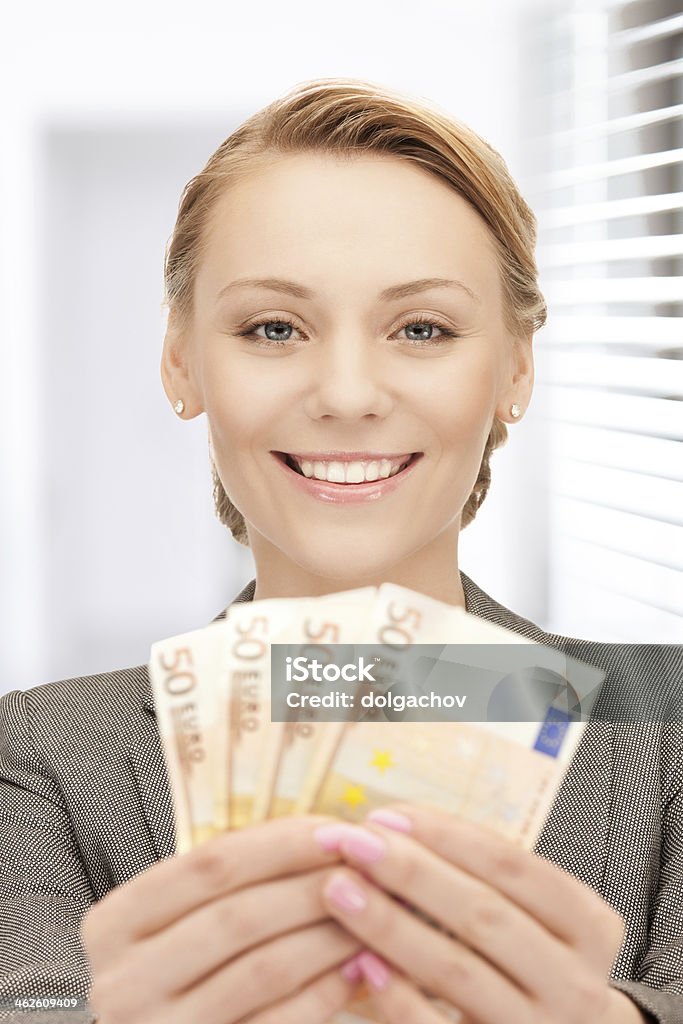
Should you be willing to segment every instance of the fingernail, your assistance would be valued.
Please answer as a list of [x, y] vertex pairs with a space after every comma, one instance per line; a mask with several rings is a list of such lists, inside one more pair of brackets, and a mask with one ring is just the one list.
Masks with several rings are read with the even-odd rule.
[[367, 815], [365, 820], [401, 832], [411, 832], [412, 824], [408, 817], [396, 811], [389, 809], [378, 809], [371, 812]]
[[340, 968], [340, 972], [342, 975], [348, 982], [353, 983], [360, 981], [363, 976], [362, 970], [358, 961], [359, 954], [358, 954], [349, 960]]
[[356, 860], [366, 863], [373, 863], [381, 859], [387, 851], [387, 844], [381, 837], [359, 827], [356, 827], [341, 840], [341, 851]]
[[335, 822], [318, 827], [313, 834], [315, 839], [324, 851], [328, 852], [338, 850], [343, 839], [354, 827], [348, 824]]
[[349, 879], [341, 875], [335, 875], [326, 887], [325, 892], [330, 901], [340, 909], [352, 912], [358, 912], [364, 909], [367, 903], [366, 895], [358, 886]]
[[387, 987], [391, 980], [391, 973], [385, 962], [372, 953], [365, 951], [357, 955], [357, 960], [362, 973], [365, 979], [372, 988], [377, 991], [381, 991]]

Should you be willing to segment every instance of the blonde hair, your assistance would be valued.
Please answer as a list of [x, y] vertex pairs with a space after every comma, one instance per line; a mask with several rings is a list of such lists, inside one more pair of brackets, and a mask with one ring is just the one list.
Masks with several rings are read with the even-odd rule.
[[[225, 190], [257, 168], [276, 162], [279, 156], [312, 152], [352, 157], [372, 153], [408, 160], [446, 183], [470, 203], [486, 223], [497, 254], [502, 283], [505, 326], [515, 339], [540, 329], [546, 321], [547, 307], [539, 288], [534, 253], [537, 232], [535, 215], [519, 192], [501, 155], [469, 128], [433, 106], [359, 79], [334, 78], [313, 80], [297, 86], [250, 117], [219, 146], [202, 171], [187, 184], [182, 195], [175, 227], [165, 252], [165, 302], [177, 323], [187, 324], [192, 316], [194, 283], [206, 236], [206, 228], [212, 209]], [[490, 455], [507, 440], [507, 425], [496, 417], [486, 442], [477, 481], [462, 511], [461, 528], [469, 525], [490, 488]], [[230, 501], [212, 461], [213, 493], [217, 516], [239, 543], [249, 546], [244, 517]]]

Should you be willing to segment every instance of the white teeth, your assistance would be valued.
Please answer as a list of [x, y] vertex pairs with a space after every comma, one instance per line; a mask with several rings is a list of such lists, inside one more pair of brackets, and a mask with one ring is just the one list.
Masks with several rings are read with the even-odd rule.
[[347, 466], [345, 477], [345, 481], [348, 483], [359, 483], [365, 480], [364, 467], [359, 463], [352, 463]]
[[370, 462], [357, 461], [348, 463], [336, 461], [326, 462], [318, 461], [314, 462], [305, 460], [299, 461], [293, 456], [289, 456], [299, 466], [303, 475], [308, 478], [313, 478], [323, 481], [338, 483], [358, 483], [380, 479], [385, 479], [398, 473], [406, 464], [407, 460], [401, 461], [384, 459]]

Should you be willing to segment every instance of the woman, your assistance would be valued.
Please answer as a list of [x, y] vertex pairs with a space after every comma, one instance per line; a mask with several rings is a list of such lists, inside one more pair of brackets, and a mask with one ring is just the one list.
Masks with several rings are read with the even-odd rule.
[[[388, 808], [357, 827], [314, 816], [280, 819], [225, 835], [174, 859], [171, 806], [146, 666], [7, 694], [2, 703], [3, 938], [1, 991], [8, 1004], [26, 996], [86, 997], [102, 1024], [322, 1023], [344, 1010], [361, 978], [369, 984], [379, 1020], [435, 1024], [445, 1017], [422, 993], [426, 989], [474, 1023], [683, 1021], [683, 833], [680, 820], [680, 731], [592, 722], [533, 855], [449, 816], [414, 806]], [[533, 380], [532, 337], [546, 316], [534, 263], [535, 220], [498, 154], [466, 127], [425, 106], [353, 79], [307, 83], [253, 116], [225, 141], [184, 193], [165, 265], [169, 319], [162, 360], [163, 388], [180, 418], [207, 415], [218, 516], [253, 553], [257, 575], [235, 600], [319, 595], [390, 580], [602, 665], [618, 685], [641, 685], [654, 663], [620, 656], [615, 647], [548, 635], [492, 600], [458, 569], [458, 532], [472, 520], [488, 489], [490, 455], [530, 404]], [[393, 895], [419, 907], [451, 933], [416, 918]]]

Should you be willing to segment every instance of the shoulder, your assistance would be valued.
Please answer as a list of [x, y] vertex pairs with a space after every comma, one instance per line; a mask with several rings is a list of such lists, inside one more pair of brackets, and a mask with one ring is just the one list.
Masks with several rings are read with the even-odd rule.
[[523, 635], [539, 642], [546, 642], [540, 638], [545, 638], [551, 635], [546, 633], [537, 625], [530, 620], [519, 615], [496, 600], [475, 583], [471, 578], [461, 571], [460, 575], [465, 597], [467, 612]]
[[606, 717], [616, 720], [621, 717], [631, 721], [662, 721], [665, 717], [676, 725], [675, 731], [681, 731], [680, 723], [683, 718], [683, 648], [682, 644], [609, 642], [547, 632], [530, 620], [519, 615], [491, 597], [468, 577], [461, 573], [468, 611], [525, 637], [533, 642], [557, 649], [565, 655], [594, 666], [604, 672], [603, 703]]
[[[72, 734], [92, 735], [97, 732], [135, 732], [140, 723], [154, 716], [154, 702], [147, 663], [113, 670], [53, 681], [25, 690], [13, 690], [0, 697], [0, 726], [15, 717], [37, 723], [68, 725]], [[255, 580], [251, 580], [234, 601], [251, 600], [255, 587]], [[225, 608], [211, 621], [215, 622], [225, 617]]]
[[51, 735], [54, 740], [87, 736], [96, 741], [98, 735], [133, 731], [144, 717], [150, 687], [148, 670], [145, 664], [50, 682], [23, 691], [15, 690], [0, 696], [0, 717], [5, 727], [20, 726], [36, 737], [42, 735], [47, 740]]

